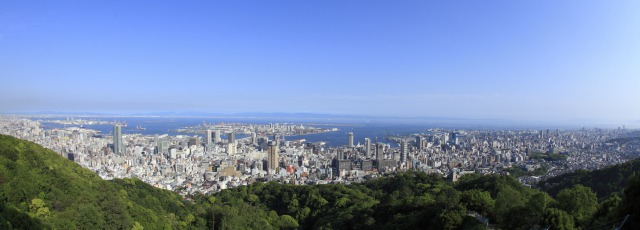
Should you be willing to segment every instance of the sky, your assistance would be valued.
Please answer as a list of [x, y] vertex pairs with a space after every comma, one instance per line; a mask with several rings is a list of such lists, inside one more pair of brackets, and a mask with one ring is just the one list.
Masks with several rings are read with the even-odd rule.
[[0, 1], [0, 113], [48, 111], [115, 113], [178, 111], [196, 111], [216, 113], [273, 112], [413, 117], [449, 117], [479, 119], [504, 119], [549, 121], [640, 122], [640, 1], [326, 1]]

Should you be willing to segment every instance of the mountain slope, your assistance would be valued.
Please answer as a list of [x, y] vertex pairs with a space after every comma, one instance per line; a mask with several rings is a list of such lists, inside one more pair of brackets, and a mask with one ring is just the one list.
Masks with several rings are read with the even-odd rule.
[[627, 184], [634, 172], [640, 172], [640, 158], [620, 164], [607, 167], [602, 169], [591, 171], [579, 170], [575, 172], [565, 174], [551, 178], [541, 182], [539, 185], [541, 189], [553, 196], [557, 195], [561, 190], [580, 184], [590, 188], [595, 192], [599, 198], [603, 198], [612, 193], [621, 192], [622, 190]]
[[[20, 140], [10, 136], [0, 135], [0, 229], [36, 229], [45, 228], [68, 229], [132, 229], [132, 227], [143, 227], [149, 229], [206, 229], [211, 223], [206, 222], [212, 209], [211, 202], [202, 202], [197, 205], [193, 202], [184, 199], [176, 193], [153, 187], [137, 179], [118, 179], [111, 181], [105, 181], [91, 171], [82, 167], [77, 164], [62, 157], [56, 153], [31, 142]], [[267, 221], [274, 229], [284, 226], [279, 215], [268, 215], [267, 211], [250, 206], [226, 207], [225, 212], [237, 212], [236, 218], [243, 221], [240, 226], [247, 228], [257, 228]], [[296, 226], [297, 223], [288, 222], [289, 226]], [[203, 201], [210, 200], [205, 197], [201, 197]], [[226, 226], [235, 227], [229, 222]]]
[[[74, 228], [87, 229], [103, 228], [108, 229], [130, 229], [136, 223], [149, 226], [156, 225], [174, 224], [174, 222], [161, 220], [137, 218], [138, 211], [142, 209], [150, 216], [164, 216], [172, 212], [189, 211], [190, 205], [175, 194], [162, 197], [171, 203], [178, 202], [184, 204], [178, 208], [171, 208], [167, 205], [156, 205], [152, 210], [128, 198], [125, 190], [113, 182], [103, 180], [94, 173], [64, 158], [52, 151], [30, 142], [19, 140], [12, 137], [0, 135], [0, 201], [5, 206], [26, 213], [31, 217], [40, 220], [46, 226], [56, 228], [70, 229]], [[162, 190], [149, 188], [150, 191], [161, 193], [168, 193]]]

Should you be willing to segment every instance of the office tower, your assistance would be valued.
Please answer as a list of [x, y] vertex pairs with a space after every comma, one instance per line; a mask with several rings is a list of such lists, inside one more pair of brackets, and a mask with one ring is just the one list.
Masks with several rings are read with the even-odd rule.
[[235, 133], [232, 132], [228, 134], [228, 143], [234, 143], [235, 141]]
[[122, 126], [123, 125], [115, 123], [113, 127], [113, 149], [115, 154], [123, 154], [125, 150], [124, 147], [124, 145], [122, 141], [122, 130], [121, 132]]
[[371, 155], [371, 139], [369, 138], [365, 138], [365, 153], [367, 157], [370, 157]]
[[384, 145], [381, 143], [377, 143], [376, 146], [376, 156], [377, 168], [380, 172], [383, 168], [384, 164], [383, 165], [384, 149]]
[[408, 145], [406, 141], [402, 141], [401, 143], [400, 160], [402, 162], [406, 162], [408, 154]]
[[349, 132], [348, 135], [348, 147], [352, 148], [353, 146], [354, 148], [354, 137], [353, 132]]
[[208, 147], [209, 146], [212, 144], [212, 131], [210, 130], [206, 130], [206, 139], [205, 143]]
[[380, 161], [383, 159], [384, 155], [384, 145], [382, 143], [378, 143], [376, 146], [376, 158], [379, 162]]
[[254, 145], [258, 143], [258, 141], [257, 134], [254, 132], [252, 132], [251, 135], [251, 141], [253, 145], [254, 143]]
[[191, 146], [197, 146], [199, 144], [199, 140], [198, 136], [193, 136], [195, 137], [190, 138], [188, 142], [188, 146], [190, 147]]
[[457, 134], [456, 132], [453, 132], [449, 133], [449, 143], [452, 144], [456, 144], [457, 142]]
[[159, 155], [160, 154], [164, 153], [168, 153], [169, 149], [169, 142], [167, 141], [159, 141], [157, 147]]
[[280, 146], [279, 140], [279, 136], [278, 134], [274, 134], [273, 137], [274, 144], [276, 147]]
[[214, 143], [218, 143], [221, 142], [221, 134], [219, 130], [217, 130], [213, 131], [213, 133]]
[[423, 146], [423, 137], [419, 135], [417, 136], [416, 137], [416, 145], [418, 149], [418, 150], [422, 150]]
[[278, 148], [276, 145], [275, 141], [270, 141], [269, 144], [267, 164], [268, 174], [272, 174], [272, 172], [278, 173], [277, 172], [279, 168], [278, 163], [278, 154], [277, 150]]

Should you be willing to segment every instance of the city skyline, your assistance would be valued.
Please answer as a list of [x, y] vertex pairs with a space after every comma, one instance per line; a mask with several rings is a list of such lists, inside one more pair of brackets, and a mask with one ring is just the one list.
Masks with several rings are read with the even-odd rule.
[[190, 4], [139, 2], [114, 2], [92, 3], [70, 1], [34, 4], [19, 2], [0, 2], [0, 74], [5, 86], [0, 93], [0, 113], [50, 111], [114, 113], [148, 113], [168, 111], [197, 111], [228, 114], [248, 112], [282, 113], [306, 113], [414, 117], [448, 117], [478, 119], [503, 119], [559, 122], [573, 120], [627, 124], [640, 124], [640, 108], [635, 100], [640, 94], [635, 88], [639, 84], [640, 32], [634, 28], [640, 21], [638, 2], [626, 1], [613, 3], [593, 1], [571, 2], [538, 1], [534, 2], [497, 2], [489, 6], [481, 2], [462, 2], [454, 3], [354, 1], [294, 2], [194, 3]]

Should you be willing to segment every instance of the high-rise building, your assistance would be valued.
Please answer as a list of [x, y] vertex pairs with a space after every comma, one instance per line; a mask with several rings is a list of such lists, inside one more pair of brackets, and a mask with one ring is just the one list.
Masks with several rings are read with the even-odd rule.
[[377, 168], [379, 171], [382, 170], [383, 166], [384, 150], [384, 145], [381, 143], [377, 143], [376, 146], [376, 156]]
[[237, 151], [237, 147], [235, 143], [232, 142], [227, 144], [227, 154], [230, 156], [235, 155]]
[[251, 135], [251, 141], [253, 145], [254, 143], [254, 145], [258, 143], [258, 141], [257, 134], [254, 132], [252, 132]]
[[422, 150], [424, 145], [423, 142], [423, 137], [419, 135], [417, 136], [416, 137], [416, 145], [418, 149], [418, 150]]
[[384, 157], [384, 145], [382, 143], [378, 143], [376, 146], [376, 159], [379, 161], [383, 159]]
[[195, 146], [199, 145], [199, 140], [198, 136], [193, 136], [195, 137], [190, 138], [188, 142], [188, 146], [190, 147], [191, 146]]
[[365, 145], [364, 147], [366, 156], [369, 157], [371, 156], [371, 139], [369, 138], [365, 138]]
[[269, 143], [267, 160], [267, 164], [268, 174], [272, 174], [274, 171], [276, 174], [279, 168], [278, 163], [278, 148], [276, 145], [275, 141], [270, 141]]
[[354, 148], [354, 137], [353, 132], [349, 132], [348, 135], [348, 147], [352, 148], [353, 146]]
[[212, 144], [212, 131], [210, 130], [206, 130], [206, 139], [205, 143], [208, 147], [209, 146]]
[[117, 123], [113, 125], [113, 149], [115, 154], [122, 154], [125, 152], [124, 145], [122, 141], [122, 125]]
[[451, 144], [456, 144], [457, 142], [457, 134], [456, 132], [452, 132], [450, 133], [449, 134], [449, 138], [448, 142]]
[[232, 132], [228, 134], [228, 143], [234, 143], [235, 141], [235, 133]]
[[219, 130], [215, 130], [214, 129], [213, 134], [214, 143], [218, 143], [221, 142], [221, 134]]
[[406, 162], [408, 154], [408, 143], [406, 141], [402, 141], [401, 143], [400, 160], [402, 162]]
[[159, 141], [157, 147], [159, 155], [160, 154], [168, 153], [169, 149], [170, 146], [168, 141]]

